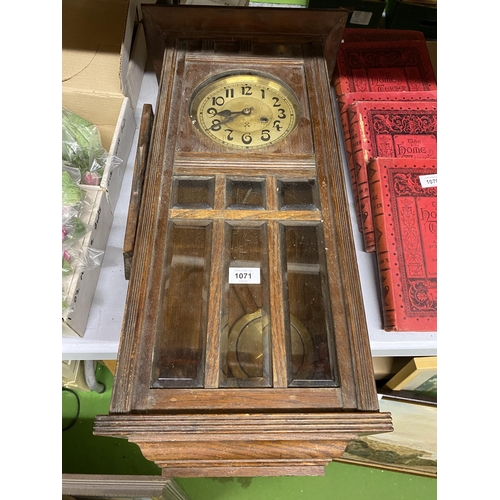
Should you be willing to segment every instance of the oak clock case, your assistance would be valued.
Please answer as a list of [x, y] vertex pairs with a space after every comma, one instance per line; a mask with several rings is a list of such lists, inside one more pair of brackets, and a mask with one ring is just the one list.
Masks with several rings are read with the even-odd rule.
[[94, 434], [125, 438], [138, 444], [145, 457], [156, 462], [167, 476], [219, 476], [317, 475], [359, 435], [392, 431], [390, 414], [379, 412], [341, 162], [330, 89], [332, 66], [347, 16], [347, 11], [299, 11], [290, 9], [175, 6], [142, 5], [149, 51], [160, 83], [154, 118], [151, 105], [144, 106], [124, 248], [125, 268], [130, 277], [110, 413], [96, 418]]

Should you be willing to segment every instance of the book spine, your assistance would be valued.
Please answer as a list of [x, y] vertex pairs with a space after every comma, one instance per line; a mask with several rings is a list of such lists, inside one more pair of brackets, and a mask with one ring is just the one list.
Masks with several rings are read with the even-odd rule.
[[358, 191], [355, 169], [355, 167], [352, 155], [352, 150], [350, 136], [350, 132], [348, 110], [347, 96], [343, 95], [338, 98], [339, 110], [340, 117], [344, 141], [350, 183], [354, 201], [358, 228], [362, 233], [362, 223]]
[[348, 110], [348, 115], [350, 131], [350, 144], [352, 152], [352, 159], [354, 167], [354, 174], [358, 191], [359, 208], [361, 220], [361, 225], [363, 236], [365, 251], [370, 253], [375, 251], [375, 241], [372, 216], [367, 164], [368, 160], [365, 148], [365, 137], [364, 126], [362, 116], [358, 111], [356, 105], [351, 105]]
[[396, 304], [394, 276], [391, 272], [389, 254], [389, 238], [386, 215], [384, 207], [387, 203], [383, 200], [382, 178], [381, 167], [378, 161], [375, 160], [369, 163], [372, 174], [370, 182], [371, 203], [373, 210], [373, 221], [377, 259], [380, 293], [382, 304], [382, 318], [384, 331], [396, 331]]
[[341, 72], [339, 66], [339, 56], [337, 56], [337, 60], [332, 77], [331, 82], [335, 95], [337, 98], [342, 96], [346, 93], [343, 93]]

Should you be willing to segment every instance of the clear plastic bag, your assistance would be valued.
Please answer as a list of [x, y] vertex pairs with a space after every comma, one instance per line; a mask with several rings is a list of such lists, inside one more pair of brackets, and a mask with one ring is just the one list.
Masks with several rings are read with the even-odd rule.
[[62, 227], [62, 236], [63, 248], [75, 243], [86, 235], [90, 231], [90, 227], [82, 221], [82, 219], [76, 214], [69, 216], [63, 216]]
[[89, 122], [78, 115], [62, 107], [62, 159], [67, 165], [78, 169], [81, 175], [81, 183], [87, 185], [99, 185], [108, 156], [107, 152], [103, 147], [101, 141], [100, 133], [96, 125]]
[[69, 246], [62, 249], [62, 277], [68, 276], [77, 271], [81, 272], [90, 270], [96, 267], [100, 266], [104, 254], [103, 250], [94, 249], [89, 247], [83, 247], [79, 244], [74, 246]]
[[78, 211], [85, 197], [85, 192], [80, 187], [80, 176], [76, 177], [74, 168], [68, 167], [63, 164], [62, 173], [62, 207], [75, 207]]

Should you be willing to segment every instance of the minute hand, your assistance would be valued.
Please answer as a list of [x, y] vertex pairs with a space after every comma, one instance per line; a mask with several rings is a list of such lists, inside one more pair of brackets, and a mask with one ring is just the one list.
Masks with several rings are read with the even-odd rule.
[[206, 130], [212, 130], [220, 125], [225, 124], [232, 121], [236, 118], [241, 115], [248, 116], [253, 112], [253, 106], [248, 108], [244, 108], [243, 110], [239, 111], [223, 110], [215, 114], [225, 117], [225, 119], [218, 122], [214, 124]]

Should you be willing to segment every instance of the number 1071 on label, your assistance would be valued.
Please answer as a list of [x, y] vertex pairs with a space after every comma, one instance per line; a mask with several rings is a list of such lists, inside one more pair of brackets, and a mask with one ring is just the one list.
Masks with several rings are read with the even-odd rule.
[[229, 284], [260, 284], [260, 268], [229, 268]]

